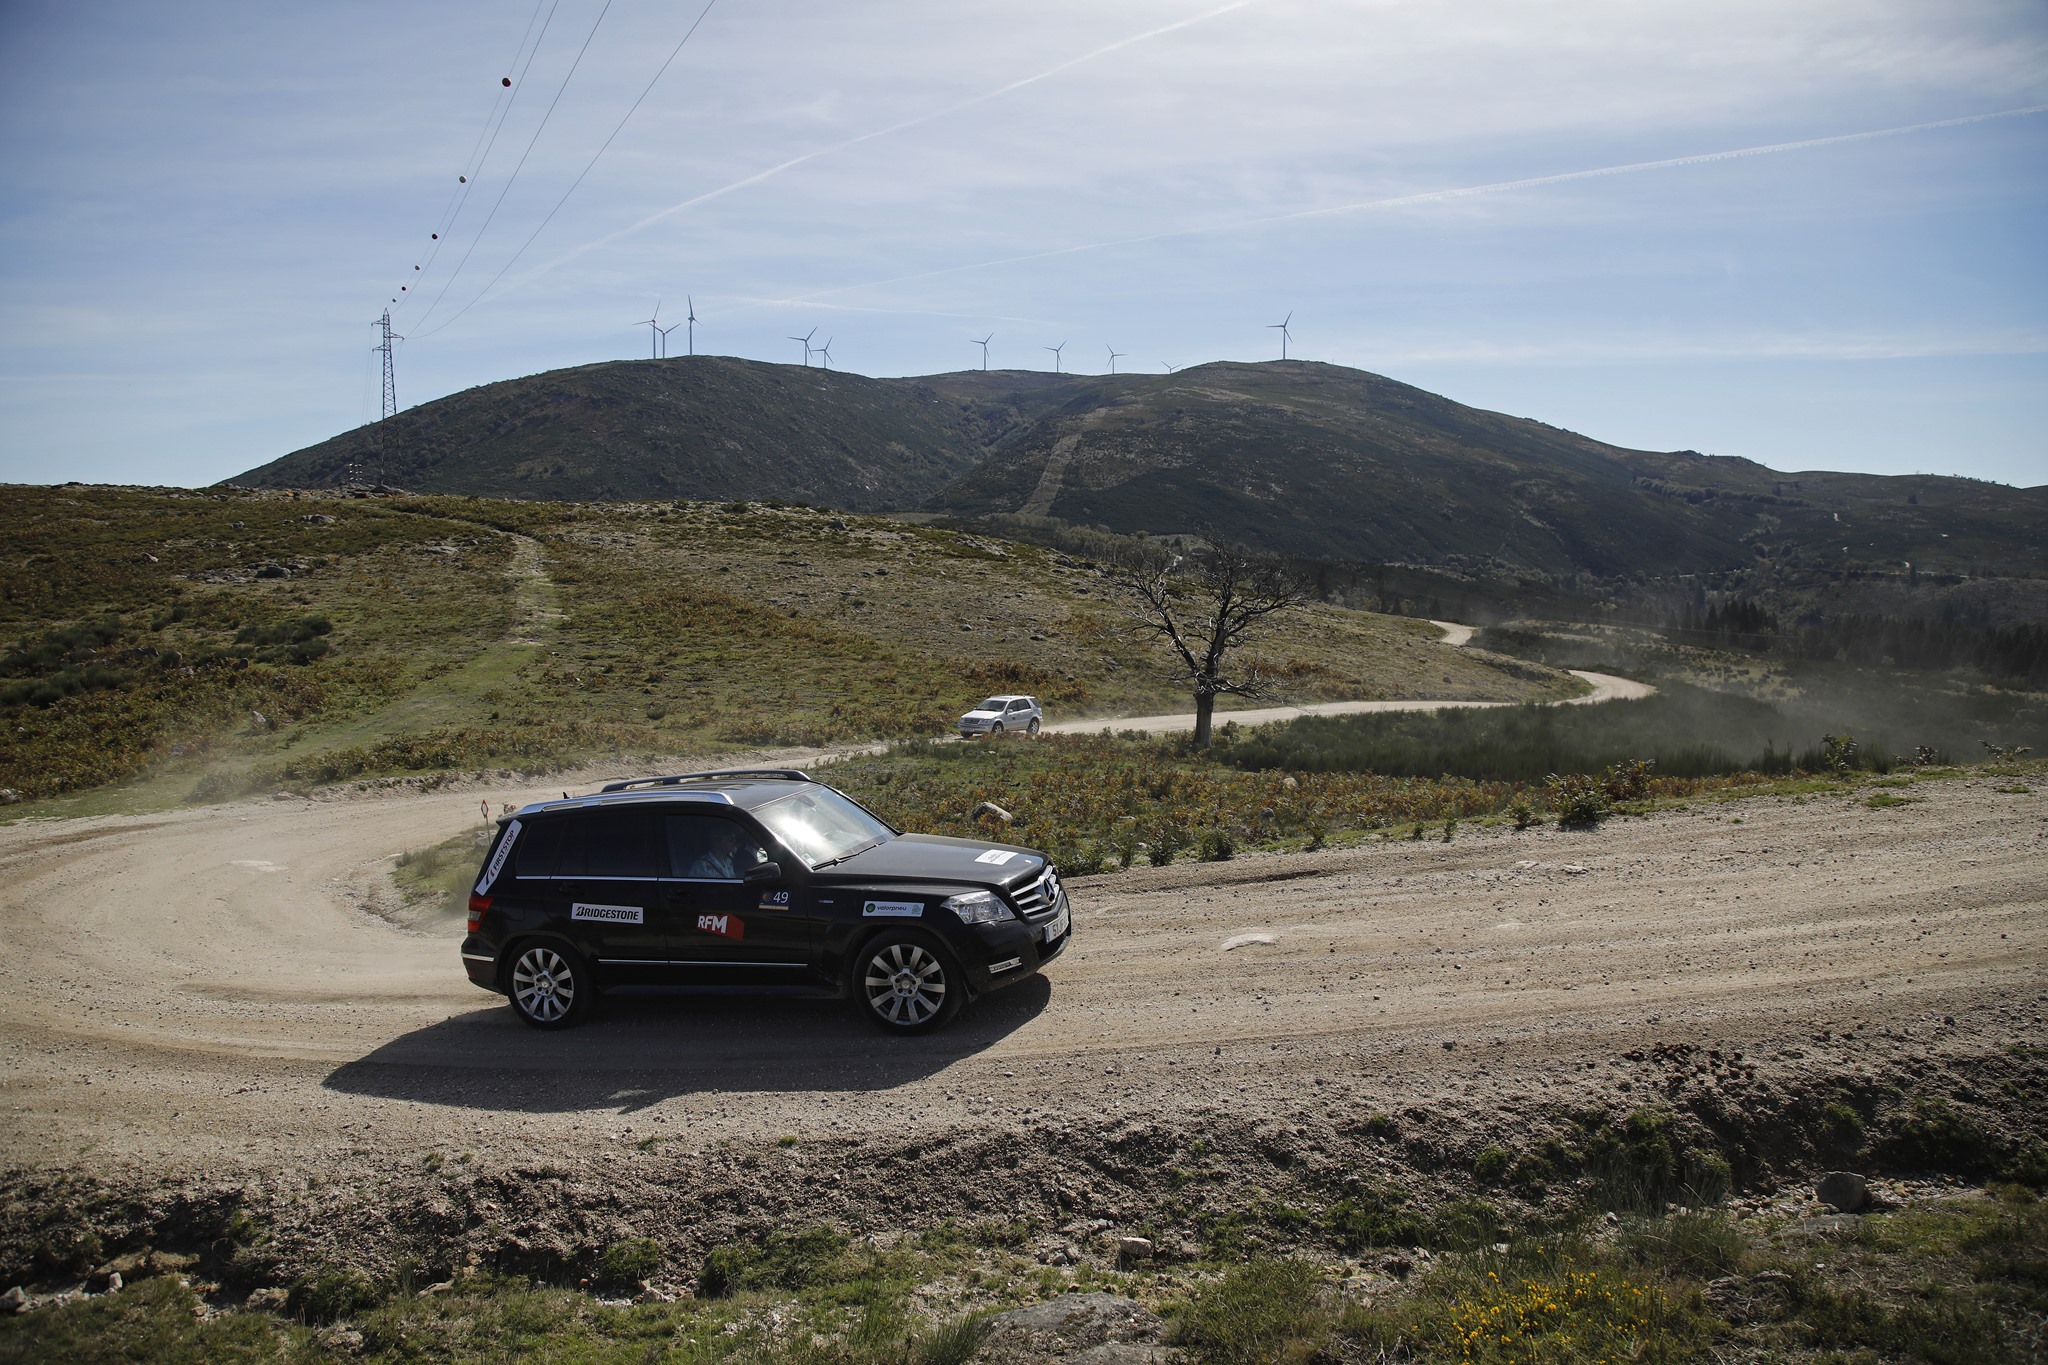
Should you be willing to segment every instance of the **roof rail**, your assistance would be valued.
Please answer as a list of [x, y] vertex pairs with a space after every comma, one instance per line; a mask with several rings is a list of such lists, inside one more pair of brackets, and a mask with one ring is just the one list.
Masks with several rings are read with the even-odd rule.
[[621, 781], [606, 784], [600, 789], [603, 794], [643, 787], [674, 786], [689, 782], [736, 778], [771, 778], [807, 782], [816, 781], [807, 773], [792, 769], [763, 769], [709, 771]]

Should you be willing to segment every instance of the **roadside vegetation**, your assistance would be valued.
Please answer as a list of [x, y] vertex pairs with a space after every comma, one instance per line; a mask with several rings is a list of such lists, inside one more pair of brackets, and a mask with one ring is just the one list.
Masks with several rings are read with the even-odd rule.
[[[628, 1240], [610, 1248], [578, 1286], [470, 1271], [428, 1284], [412, 1264], [380, 1278], [342, 1269], [305, 1277], [254, 1306], [220, 1307], [218, 1285], [167, 1272], [120, 1289], [0, 1319], [0, 1360], [171, 1361], [356, 1359], [383, 1363], [532, 1358], [602, 1362], [790, 1362], [802, 1365], [961, 1365], [978, 1358], [1020, 1360], [995, 1315], [1066, 1292], [1101, 1291], [1131, 1298], [1164, 1320], [1151, 1334], [1202, 1365], [1361, 1360], [1436, 1365], [1754, 1360], [1989, 1365], [2030, 1358], [2048, 1302], [2048, 1207], [2026, 1186], [1935, 1193], [1856, 1218], [1811, 1217], [1792, 1200], [1761, 1212], [1705, 1204], [1609, 1217], [1589, 1205], [1553, 1224], [1516, 1227], [1481, 1245], [1419, 1241], [1343, 1254], [1300, 1232], [1301, 1211], [1270, 1210], [1244, 1250], [1120, 1265], [1113, 1255], [1048, 1266], [1027, 1252], [1033, 1230], [1022, 1222], [945, 1223], [887, 1246], [818, 1226], [717, 1247], [696, 1267], [663, 1266], [657, 1242]], [[673, 1283], [693, 1279], [695, 1294], [641, 1291], [645, 1280]], [[1516, 1217], [1503, 1206], [1472, 1199], [1500, 1227]]]
[[[1882, 805], [1909, 804], [1903, 788], [1971, 773], [2037, 778], [2040, 762], [2014, 758], [1974, 768], [1909, 762], [1880, 777], [1859, 767], [1841, 736], [1767, 772], [1733, 763], [1675, 775], [1603, 742], [1596, 728], [1541, 748], [1522, 742], [1517, 725], [1537, 726], [1560, 710], [1533, 708], [1294, 721], [1243, 731], [1225, 724], [1212, 751], [1192, 752], [1181, 738], [1115, 731], [964, 744], [913, 741], [874, 756], [842, 759], [814, 770], [905, 829], [1030, 845], [1047, 850], [1065, 872], [1084, 874], [1193, 859], [1219, 861], [1253, 849], [1306, 850], [1376, 838], [1452, 840], [1460, 822], [1579, 827], [1677, 802], [1766, 793], [1887, 797]], [[1398, 722], [1379, 730], [1381, 747], [1342, 750], [1352, 763], [1331, 762], [1310, 745], [1319, 733], [1355, 734], [1339, 721]], [[1446, 760], [1431, 777], [1432, 761], [1379, 765], [1400, 747]], [[1515, 776], [1451, 776], [1458, 769]]]

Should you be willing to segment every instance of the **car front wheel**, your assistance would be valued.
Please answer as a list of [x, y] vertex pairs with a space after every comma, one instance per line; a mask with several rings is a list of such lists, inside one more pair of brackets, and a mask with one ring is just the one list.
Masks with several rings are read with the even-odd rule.
[[991, 736], [1004, 734], [1005, 728], [1003, 723], [999, 721], [992, 723], [989, 732]]
[[539, 942], [521, 948], [511, 968], [508, 995], [515, 1012], [529, 1025], [544, 1029], [567, 1028], [579, 1022], [588, 1014], [595, 991], [589, 968], [578, 954], [565, 946]]
[[880, 935], [862, 948], [854, 972], [855, 997], [865, 1015], [887, 1031], [906, 1034], [927, 1031], [948, 1020], [959, 1008], [966, 988], [959, 971], [935, 946], [916, 934], [893, 932]]

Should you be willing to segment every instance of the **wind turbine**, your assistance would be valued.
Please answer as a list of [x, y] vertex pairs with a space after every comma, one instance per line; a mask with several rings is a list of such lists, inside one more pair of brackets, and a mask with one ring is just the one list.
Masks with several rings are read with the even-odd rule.
[[823, 357], [824, 364], [823, 367], [829, 371], [830, 365], [830, 347], [832, 338], [828, 338], [827, 342], [817, 348], [817, 352]]
[[694, 355], [694, 325], [697, 320], [694, 315], [694, 308], [693, 299], [686, 295], [686, 302], [688, 306], [688, 314], [687, 321], [689, 325], [689, 330], [686, 334], [689, 355]]
[[666, 339], [671, 332], [684, 324], [673, 324], [668, 327], [659, 329], [661, 338], [661, 357], [666, 359]]
[[650, 339], [650, 358], [659, 358], [659, 331], [658, 316], [660, 299], [657, 298], [653, 314], [651, 318], [638, 325], [649, 325], [651, 330]]
[[983, 363], [982, 368], [985, 372], [988, 367], [988, 346], [993, 337], [992, 333], [984, 338], [973, 342], [981, 347], [983, 351]]
[[1181, 367], [1169, 362], [1161, 362], [1164, 368], [1170, 373], [1175, 373]]
[[1114, 351], [1113, 346], [1106, 345], [1106, 349], [1109, 353], [1110, 372], [1113, 375], [1117, 374], [1115, 361], [1128, 353], [1119, 353]]
[[786, 339], [797, 340], [802, 344], [804, 349], [804, 365], [808, 366], [813, 349], [810, 343], [811, 337], [815, 335], [815, 325], [808, 334], [801, 336], [791, 336]]
[[1064, 341], [1057, 347], [1046, 346], [1041, 349], [1046, 349], [1054, 353], [1055, 357], [1055, 370], [1056, 374], [1061, 372], [1061, 353], [1064, 347], [1068, 343]]
[[1281, 324], [1268, 324], [1268, 330], [1277, 329], [1282, 331], [1282, 360], [1287, 359], [1287, 347], [1291, 334], [1288, 329], [1288, 325], [1291, 320], [1291, 310]]

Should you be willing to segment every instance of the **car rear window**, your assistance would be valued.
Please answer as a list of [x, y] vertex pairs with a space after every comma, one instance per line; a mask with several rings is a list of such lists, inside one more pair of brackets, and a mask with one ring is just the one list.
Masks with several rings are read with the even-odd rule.
[[523, 826], [514, 855], [514, 876], [521, 879], [545, 879], [554, 875], [562, 838], [563, 822], [559, 820], [546, 820]]

